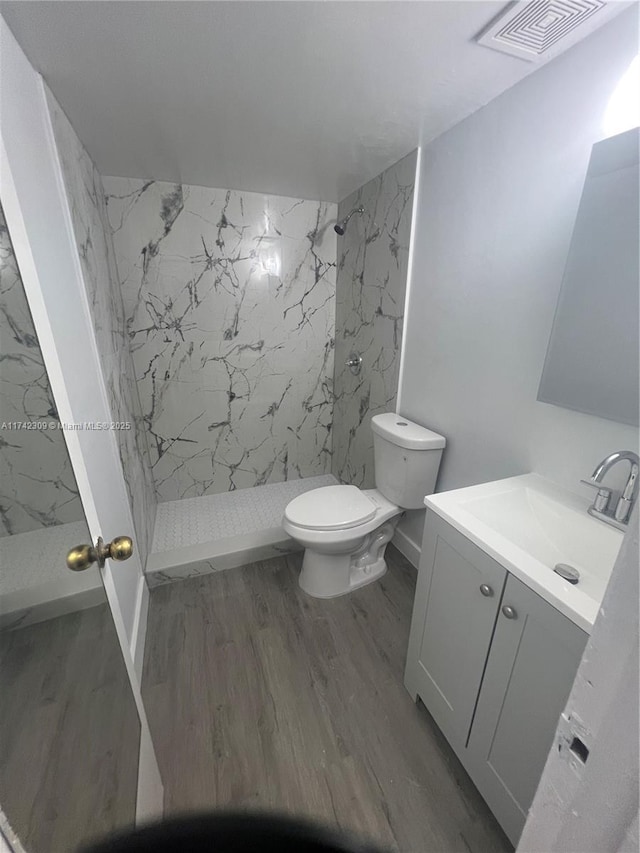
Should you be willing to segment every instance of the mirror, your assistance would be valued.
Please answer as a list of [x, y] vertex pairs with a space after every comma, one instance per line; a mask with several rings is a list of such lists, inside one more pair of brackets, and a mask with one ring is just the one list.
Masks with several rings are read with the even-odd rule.
[[79, 574], [65, 568], [66, 551], [73, 545], [90, 541], [80, 498], [4, 216], [0, 208], [0, 798], [4, 815], [28, 853], [76, 850], [80, 844], [135, 821], [140, 726], [123, 659], [99, 572], [95, 567]]
[[597, 142], [593, 147], [569, 252], [538, 394], [538, 400], [626, 424], [639, 425], [639, 355], [639, 253], [638, 150], [640, 128]]

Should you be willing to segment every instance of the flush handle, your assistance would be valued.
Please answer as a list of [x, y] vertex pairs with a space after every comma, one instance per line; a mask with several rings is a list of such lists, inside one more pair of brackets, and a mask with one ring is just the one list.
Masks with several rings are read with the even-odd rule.
[[517, 612], [512, 606], [508, 605], [504, 605], [502, 608], [502, 612], [505, 617], [509, 619], [517, 619]]
[[121, 536], [113, 539], [111, 543], [105, 544], [100, 536], [97, 541], [96, 546], [88, 545], [77, 545], [68, 552], [66, 560], [67, 566], [70, 570], [78, 572], [88, 569], [95, 562], [100, 568], [104, 567], [107, 558], [117, 561], [123, 561], [129, 559], [133, 552], [133, 543], [131, 537]]
[[493, 589], [487, 584], [482, 584], [479, 588], [482, 595], [486, 597], [492, 597], [494, 593], [493, 594]]

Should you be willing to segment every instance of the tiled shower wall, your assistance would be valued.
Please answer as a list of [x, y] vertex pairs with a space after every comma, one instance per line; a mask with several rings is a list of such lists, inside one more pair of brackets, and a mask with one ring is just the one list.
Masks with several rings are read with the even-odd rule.
[[157, 498], [164, 501], [199, 496], [327, 473], [331, 470], [331, 429], [333, 417], [333, 373], [336, 237], [333, 227], [337, 211], [335, 205], [297, 199], [120, 178], [103, 179], [125, 304], [129, 338], [150, 448]]
[[57, 424], [57, 414], [38, 340], [2, 210], [0, 209], [0, 507], [0, 537], [81, 520], [84, 516], [62, 431], [58, 429], [38, 429], [10, 428], [7, 424], [25, 422], [31, 424]]
[[[369, 421], [372, 414], [394, 408], [397, 388], [416, 154], [407, 157], [336, 206], [311, 201], [122, 178], [101, 178], [60, 108], [50, 96], [52, 117], [115, 419], [132, 421], [136, 428], [119, 434], [138, 540], [145, 557], [150, 547], [156, 500], [175, 500], [328, 473], [363, 487], [373, 486], [373, 457]], [[332, 224], [361, 202], [368, 212], [352, 219], [345, 237], [337, 239]], [[363, 373], [355, 378], [343, 366], [350, 349], [357, 349], [364, 357]], [[334, 341], [337, 355], [334, 375]]]
[[87, 290], [100, 358], [112, 414], [114, 421], [131, 423], [132, 429], [116, 431], [134, 524], [136, 543], [144, 567], [152, 542], [156, 505], [148, 448], [134, 371], [127, 339], [124, 307], [109, 225], [106, 214], [104, 192], [100, 175], [65, 115], [51, 94], [47, 92], [56, 143], [60, 159], [85, 286]]
[[[338, 238], [338, 261], [336, 299], [336, 339], [334, 385], [335, 390], [332, 473], [340, 480], [364, 488], [374, 487], [373, 440], [370, 425], [371, 417], [383, 411], [395, 411], [402, 337], [417, 152], [414, 151], [341, 202], [338, 211], [339, 220], [360, 204], [366, 209], [363, 215], [356, 214], [351, 218], [344, 236]], [[352, 350], [361, 355], [363, 360], [360, 375], [353, 375], [345, 363]]]

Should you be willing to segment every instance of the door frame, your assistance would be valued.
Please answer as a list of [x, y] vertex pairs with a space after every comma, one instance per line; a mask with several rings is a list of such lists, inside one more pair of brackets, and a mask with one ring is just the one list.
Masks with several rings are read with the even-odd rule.
[[[112, 422], [112, 417], [71, 220], [71, 216], [46, 99], [44, 80], [33, 68], [0, 15], [0, 186], [3, 208], [61, 423]], [[115, 574], [108, 560], [101, 574], [140, 720], [140, 747], [136, 819], [137, 823], [162, 814], [163, 788], [141, 693], [141, 674], [149, 593], [139, 556], [135, 552], [127, 564], [127, 571]], [[116, 437], [114, 431], [65, 430], [64, 435], [92, 539], [106, 538], [135, 531]], [[114, 503], [126, 513], [127, 530], [104, 530], [100, 519], [111, 518]]]

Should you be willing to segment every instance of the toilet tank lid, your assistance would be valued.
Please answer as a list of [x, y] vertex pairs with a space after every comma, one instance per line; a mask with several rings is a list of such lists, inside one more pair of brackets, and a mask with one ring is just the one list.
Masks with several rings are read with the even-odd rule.
[[392, 443], [403, 448], [418, 450], [429, 450], [445, 448], [446, 438], [399, 415], [392, 413], [385, 413], [373, 416], [371, 424], [373, 431]]

